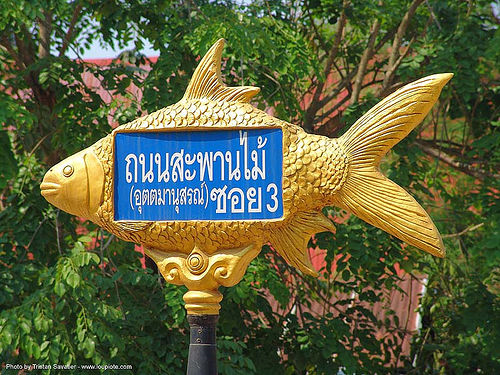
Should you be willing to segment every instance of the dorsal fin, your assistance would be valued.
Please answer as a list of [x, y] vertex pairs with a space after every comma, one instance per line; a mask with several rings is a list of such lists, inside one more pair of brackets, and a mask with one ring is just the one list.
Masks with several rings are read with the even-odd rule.
[[225, 42], [224, 39], [219, 39], [210, 49], [203, 58], [196, 69], [184, 95], [183, 100], [207, 98], [206, 99], [219, 101], [221, 100], [242, 102], [247, 103], [260, 91], [260, 88], [250, 86], [232, 87], [228, 87], [223, 84], [221, 77], [221, 57]]

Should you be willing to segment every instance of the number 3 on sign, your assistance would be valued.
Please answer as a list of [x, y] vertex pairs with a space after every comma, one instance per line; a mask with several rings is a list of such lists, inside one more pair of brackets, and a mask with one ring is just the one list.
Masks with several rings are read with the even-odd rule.
[[278, 208], [278, 201], [277, 197], [278, 189], [276, 185], [277, 184], [272, 183], [268, 185], [266, 190], [268, 193], [271, 189], [275, 191], [271, 194], [271, 199], [273, 200], [274, 204], [272, 207], [270, 204], [266, 204], [266, 207], [268, 211], [272, 213], [276, 211]]

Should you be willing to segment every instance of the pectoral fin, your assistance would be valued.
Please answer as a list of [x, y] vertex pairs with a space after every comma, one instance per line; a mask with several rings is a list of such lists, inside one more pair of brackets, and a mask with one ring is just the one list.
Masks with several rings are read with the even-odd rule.
[[316, 277], [318, 273], [314, 270], [309, 258], [307, 244], [313, 234], [320, 232], [333, 230], [335, 229], [333, 223], [321, 213], [315, 212], [301, 212], [296, 215], [287, 226], [273, 230], [270, 240], [272, 246], [288, 263], [305, 273]]
[[135, 222], [123, 221], [119, 221], [114, 224], [121, 230], [128, 232], [136, 232], [144, 230], [150, 225], [153, 223], [149, 222]]

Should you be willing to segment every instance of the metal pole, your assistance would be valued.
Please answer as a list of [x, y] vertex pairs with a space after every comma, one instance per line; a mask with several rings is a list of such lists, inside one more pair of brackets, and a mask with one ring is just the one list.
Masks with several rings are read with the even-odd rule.
[[188, 313], [187, 317], [190, 327], [190, 341], [187, 371], [187, 375], [217, 375], [216, 354], [216, 327], [219, 316], [217, 315], [189, 315]]

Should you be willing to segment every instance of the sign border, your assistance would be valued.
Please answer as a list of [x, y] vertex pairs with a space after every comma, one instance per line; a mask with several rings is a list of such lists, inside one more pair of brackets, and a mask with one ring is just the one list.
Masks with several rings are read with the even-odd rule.
[[[112, 212], [113, 222], [118, 223], [125, 223], [129, 222], [140, 223], [185, 223], [208, 222], [213, 222], [222, 223], [230, 221], [241, 222], [267, 222], [265, 223], [284, 221], [285, 215], [288, 210], [285, 208], [285, 204], [283, 188], [284, 148], [285, 143], [284, 140], [285, 130], [280, 126], [250, 126], [246, 127], [236, 126], [219, 126], [215, 125], [210, 127], [196, 127], [190, 126], [166, 128], [140, 129], [121, 129], [117, 128], [112, 131], [112, 141], [113, 159], [111, 196], [112, 206]], [[132, 219], [126, 220], [115, 220], [115, 167], [116, 145], [115, 138], [117, 134], [124, 133], [142, 133], [175, 132], [198, 132], [213, 131], [236, 130], [257, 130], [260, 129], [279, 129], [282, 133], [282, 149], [281, 156], [282, 160], [281, 183], [281, 192], [283, 208], [282, 216], [278, 218], [266, 219], [228, 219], [222, 220], [218, 219], [198, 220], [136, 220]]]

